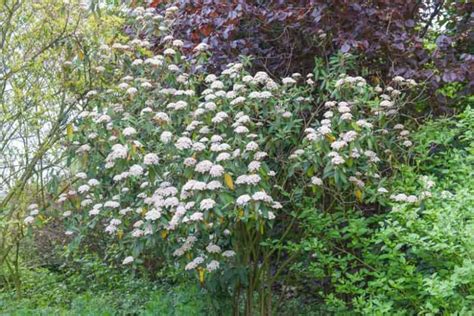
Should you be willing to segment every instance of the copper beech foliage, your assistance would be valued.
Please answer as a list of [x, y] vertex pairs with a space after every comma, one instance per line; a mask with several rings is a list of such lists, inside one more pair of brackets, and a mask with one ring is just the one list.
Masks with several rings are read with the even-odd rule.
[[[448, 83], [459, 82], [463, 85], [459, 92], [466, 95], [472, 91], [474, 79], [473, 32], [473, 5], [470, 1], [438, 0], [411, 1], [401, 0], [261, 0], [186, 0], [170, 1], [154, 0], [151, 5], [162, 11], [165, 6], [178, 5], [179, 11], [175, 24], [175, 37], [187, 40], [186, 46], [191, 54], [193, 46], [201, 42], [209, 44], [213, 50], [211, 66], [219, 70], [242, 54], [254, 56], [256, 70], [265, 70], [279, 77], [295, 72], [311, 72], [314, 65], [314, 56], [326, 57], [339, 52], [352, 52], [361, 56], [361, 66], [368, 68], [374, 78], [383, 79], [397, 75], [426, 82], [433, 91]], [[449, 101], [439, 94], [435, 99], [439, 105], [446, 105]], [[426, 39], [436, 43], [435, 49], [428, 49], [423, 43]]]

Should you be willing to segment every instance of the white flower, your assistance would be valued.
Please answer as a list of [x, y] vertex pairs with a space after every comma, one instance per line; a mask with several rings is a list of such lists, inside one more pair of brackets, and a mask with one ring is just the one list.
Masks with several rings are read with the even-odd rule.
[[220, 123], [224, 121], [224, 120], [228, 118], [228, 114], [224, 112], [218, 112], [211, 121], [214, 123]]
[[343, 105], [339, 105], [338, 108], [338, 112], [341, 113], [349, 113], [350, 111], [350, 107], [349, 109], [348, 105], [344, 104]]
[[357, 121], [356, 124], [361, 127], [368, 128], [369, 128], [369, 129], [373, 127], [373, 124], [367, 122], [366, 120], [361, 119]]
[[106, 203], [105, 201], [104, 207], [112, 208], [116, 208], [120, 207], [120, 203], [115, 201], [107, 201]]
[[160, 136], [160, 141], [166, 144], [170, 142], [172, 138], [172, 133], [168, 131], [164, 131]]
[[380, 159], [378, 158], [376, 153], [372, 151], [368, 150], [367, 149], [364, 153], [365, 156], [368, 157], [370, 162], [374, 162], [375, 163], [380, 161]]
[[96, 119], [96, 123], [107, 123], [111, 121], [111, 117], [105, 114], [104, 114], [100, 116]]
[[360, 187], [364, 187], [365, 185], [363, 181], [353, 176], [350, 176], [349, 179], [351, 182]]
[[258, 170], [259, 168], [260, 170], [261, 164], [259, 161], [252, 161], [248, 166], [248, 168], [249, 172], [253, 172]]
[[88, 185], [92, 187], [99, 185], [101, 183], [96, 179], [91, 179], [88, 181]]
[[125, 258], [122, 263], [124, 265], [132, 263], [134, 260], [135, 259], [131, 256], [129, 256]]
[[216, 203], [213, 199], [205, 199], [200, 202], [200, 210], [208, 210], [214, 207]]
[[217, 245], [210, 243], [212, 244], [210, 244], [206, 247], [206, 251], [210, 253], [219, 253], [221, 252], [221, 248]]
[[135, 88], [133, 87], [129, 87], [131, 88], [128, 88], [126, 92], [131, 95], [133, 95], [137, 93], [139, 91]]
[[197, 162], [197, 160], [191, 157], [186, 158], [183, 162], [184, 164], [184, 165], [189, 167], [194, 166]]
[[311, 182], [313, 185], [322, 186], [323, 184], [323, 183], [322, 179], [318, 178], [320, 177], [314, 176], [311, 178]]
[[392, 102], [388, 100], [383, 100], [380, 104], [381, 108], [382, 107], [388, 108], [393, 106], [393, 102]]
[[285, 77], [287, 78], [283, 78], [282, 81], [283, 84], [288, 85], [295, 84], [296, 82], [293, 78], [289, 77]]
[[339, 150], [346, 146], [348, 144], [344, 141], [333, 141], [335, 142], [331, 143], [331, 148], [335, 150]]
[[341, 116], [341, 120], [348, 121], [352, 120], [353, 117], [351, 113], [343, 113]]
[[201, 43], [197, 45], [193, 50], [199, 52], [203, 52], [208, 50], [210, 46], [205, 43]]
[[237, 198], [236, 203], [237, 205], [244, 206], [248, 204], [251, 200], [251, 199], [250, 195], [246, 194], [244, 195], [242, 195]]
[[205, 81], [207, 83], [211, 83], [216, 80], [217, 80], [217, 76], [213, 74], [210, 74], [206, 76]]
[[203, 216], [204, 214], [200, 212], [196, 212], [194, 213], [190, 216], [190, 220], [193, 221], [201, 221], [205, 218]]
[[357, 132], [353, 131], [349, 131], [345, 133], [342, 136], [343, 141], [347, 142], [348, 143], [354, 141], [357, 137]]
[[270, 203], [274, 202], [273, 201], [273, 199], [267, 193], [263, 191], [258, 191], [260, 192], [257, 192], [252, 195], [252, 199], [255, 201], [262, 201]]
[[147, 165], [154, 165], [158, 164], [159, 160], [158, 155], [154, 153], [149, 153], [144, 156], [144, 164]]
[[91, 97], [97, 95], [97, 91], [96, 90], [92, 90], [88, 92], [85, 96], [86, 97]]
[[76, 176], [77, 178], [82, 179], [87, 179], [87, 174], [83, 172], [79, 172], [81, 173], [77, 173]]
[[324, 106], [327, 108], [331, 108], [336, 106], [336, 102], [332, 101], [329, 101], [325, 102]]
[[332, 164], [337, 165], [343, 164], [345, 161], [341, 156], [337, 155], [338, 156], [334, 156], [331, 160]]
[[230, 102], [230, 106], [231, 104], [232, 106], [244, 103], [246, 99], [246, 98], [241, 96], [236, 98]]
[[210, 87], [212, 87], [210, 88], [216, 90], [220, 90], [224, 88], [224, 86], [223, 82], [219, 81], [220, 80], [216, 80], [213, 82], [212, 83]]
[[221, 166], [216, 164], [214, 165], [213, 165], [209, 171], [209, 174], [213, 177], [219, 177], [223, 175], [224, 173], [224, 168]]
[[399, 194], [390, 196], [391, 199], [398, 202], [405, 202], [407, 199], [407, 195], [402, 193]]
[[187, 271], [192, 270], [198, 267], [198, 264], [194, 261], [189, 262], [185, 267], [186, 272]]
[[78, 188], [78, 192], [81, 194], [88, 192], [90, 189], [89, 185], [84, 185], [86, 184], [79, 186]]
[[232, 156], [228, 153], [224, 152], [222, 153], [221, 153], [217, 156], [216, 160], [217, 162], [229, 160], [231, 157]]
[[197, 152], [201, 152], [205, 150], [206, 148], [206, 147], [203, 143], [199, 142], [195, 142], [194, 144], [193, 142], [192, 149]]
[[274, 209], [282, 209], [283, 207], [283, 205], [279, 202], [274, 202], [271, 207]]
[[152, 209], [145, 214], [145, 219], [147, 220], [154, 221], [160, 218], [161, 216], [161, 212], [157, 209]]
[[136, 59], [132, 62], [133, 67], [134, 66], [138, 66], [142, 64], [143, 64], [143, 60], [139, 58], [138, 58]]
[[216, 190], [222, 188], [222, 186], [221, 182], [217, 181], [213, 181], [209, 182], [206, 186], [206, 189], [211, 191]]
[[204, 160], [196, 164], [195, 169], [196, 172], [200, 173], [204, 173], [209, 172], [214, 165], [211, 161], [207, 160]]
[[93, 208], [93, 209], [89, 211], [89, 215], [92, 216], [98, 215], [100, 213], [100, 209], [97, 208]]
[[126, 136], [131, 136], [137, 133], [136, 129], [132, 127], [128, 127], [123, 130], [123, 135]]
[[386, 188], [382, 187], [381, 187], [379, 188], [378, 188], [377, 192], [380, 193], [384, 194], [382, 193], [388, 193], [388, 190]]
[[111, 219], [110, 224], [111, 225], [117, 226], [121, 224], [122, 222], [121, 220], [117, 219]]
[[250, 174], [252, 175], [243, 175], [239, 176], [236, 180], [236, 184], [242, 184], [255, 185], [259, 183], [261, 179], [259, 175], [255, 174]]
[[[317, 129], [320, 134], [322, 135], [326, 135], [330, 133], [331, 133], [331, 129], [330, 127], [326, 125], [323, 125]], [[310, 133], [309, 135], [311, 135]]]
[[285, 118], [290, 118], [292, 117], [292, 113], [288, 111], [286, 111], [282, 113], [282, 117]]
[[327, 111], [322, 115], [326, 118], [332, 118], [334, 115], [335, 114], [331, 111]]
[[84, 207], [88, 206], [94, 202], [90, 199], [86, 199], [81, 202], [81, 206]]
[[212, 272], [218, 269], [220, 264], [219, 263], [218, 261], [214, 260], [213, 260], [209, 263], [208, 263], [206, 267], [208, 272]]
[[29, 225], [33, 223], [34, 221], [34, 217], [32, 216], [28, 216], [24, 219], [24, 223], [27, 225]]
[[268, 219], [271, 220], [275, 219], [275, 216], [273, 212], [271, 211], [269, 211], [268, 214]]
[[109, 161], [113, 161], [117, 159], [125, 159], [127, 158], [128, 148], [120, 144], [116, 144], [112, 146], [112, 152], [107, 156], [106, 160]]
[[118, 88], [122, 90], [125, 90], [130, 86], [125, 82], [121, 83], [118, 85]]
[[136, 165], [131, 166], [129, 170], [129, 174], [133, 176], [138, 176], [142, 175], [144, 171], [142, 167], [140, 165], [134, 164]]
[[167, 114], [163, 112], [157, 112], [153, 118], [153, 119], [159, 123], [170, 123], [171, 121], [171, 120]]
[[176, 148], [180, 150], [189, 149], [192, 147], [192, 141], [190, 138], [186, 137], [181, 137], [176, 141], [175, 146]]
[[168, 48], [164, 50], [163, 53], [165, 55], [175, 55], [176, 53], [176, 51], [175, 50], [171, 48]]
[[253, 151], [257, 150], [259, 146], [258, 145], [257, 143], [252, 141], [253, 142], [249, 142], [246, 146], [246, 151]]
[[222, 256], [227, 257], [232, 257], [236, 255], [235, 251], [231, 250], [227, 250], [223, 252], [222, 251]]
[[76, 152], [78, 153], [89, 152], [91, 150], [91, 146], [87, 144], [83, 144], [85, 145], [82, 145], [78, 148]]
[[247, 127], [240, 125], [238, 126], [234, 129], [234, 131], [235, 133], [240, 134], [244, 134], [249, 132], [249, 129]]

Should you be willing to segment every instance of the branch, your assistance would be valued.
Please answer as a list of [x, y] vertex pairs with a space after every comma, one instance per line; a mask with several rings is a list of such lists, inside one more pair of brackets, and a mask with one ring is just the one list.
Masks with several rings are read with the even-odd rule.
[[420, 36], [420, 38], [423, 38], [426, 34], [434, 19], [439, 13], [444, 3], [444, 0], [442, 0], [436, 5], [434, 10], [430, 16], [428, 21], [425, 26]]

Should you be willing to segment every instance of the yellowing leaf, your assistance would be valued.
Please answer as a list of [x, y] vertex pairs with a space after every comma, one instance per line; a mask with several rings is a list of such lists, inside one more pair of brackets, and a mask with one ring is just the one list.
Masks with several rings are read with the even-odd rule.
[[233, 180], [230, 174], [226, 173], [224, 175], [224, 181], [226, 185], [230, 190], [234, 190], [235, 187], [234, 186]]
[[166, 239], [168, 235], [168, 231], [167, 230], [162, 230], [164, 231], [160, 231], [162, 232], [160, 233], [162, 238], [165, 239]]
[[203, 268], [200, 267], [198, 268], [199, 280], [202, 285], [204, 283], [205, 275], [205, 270]]
[[332, 135], [328, 134], [325, 135], [325, 136], [328, 141], [332, 143], [333, 142], [337, 139]]
[[68, 124], [66, 128], [67, 132], [67, 137], [70, 142], [73, 138], [73, 135], [74, 133], [72, 124]]
[[355, 192], [355, 196], [358, 202], [362, 202], [362, 191], [358, 189], [356, 189]]
[[118, 230], [117, 235], [119, 240], [121, 240], [124, 234], [123, 230]]
[[89, 156], [87, 152], [85, 152], [82, 154], [82, 158], [81, 163], [84, 168], [86, 168], [88, 164], [89, 159], [88, 158]]
[[243, 217], [244, 215], [244, 210], [243, 209], [239, 209], [239, 214], [238, 212], [239, 217]]

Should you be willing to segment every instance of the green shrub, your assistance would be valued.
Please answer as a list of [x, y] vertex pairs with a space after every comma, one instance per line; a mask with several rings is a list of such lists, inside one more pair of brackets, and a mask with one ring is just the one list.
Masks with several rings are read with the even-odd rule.
[[303, 271], [302, 276], [314, 278], [318, 284], [313, 291], [334, 310], [343, 311], [352, 309], [363, 314], [375, 315], [388, 314], [451, 314], [466, 315], [472, 310], [474, 295], [474, 241], [472, 237], [474, 233], [474, 135], [474, 110], [468, 108], [456, 118], [435, 120], [424, 125], [412, 136], [415, 146], [411, 152], [414, 163], [410, 165], [403, 164], [396, 167], [395, 175], [387, 186], [394, 192], [402, 192], [426, 197], [414, 203], [387, 201], [389, 210], [380, 209], [373, 214], [371, 208], [340, 208], [330, 212], [319, 212], [307, 205], [305, 230], [311, 234], [300, 246], [311, 255], [292, 267], [297, 271]]

